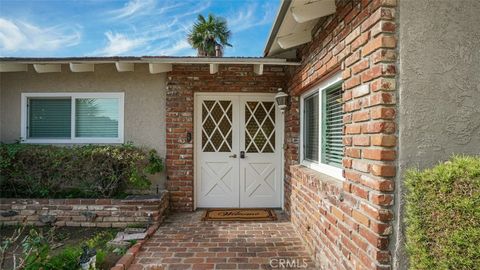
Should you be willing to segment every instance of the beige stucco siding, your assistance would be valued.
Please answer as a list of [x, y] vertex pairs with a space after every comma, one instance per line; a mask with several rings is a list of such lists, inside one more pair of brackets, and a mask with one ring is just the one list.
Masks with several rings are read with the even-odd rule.
[[454, 154], [480, 155], [480, 149], [480, 34], [480, 2], [476, 0], [424, 0], [422, 1], [398, 1], [400, 7], [397, 9], [399, 30], [398, 70], [399, 74], [397, 104], [398, 102], [398, 165], [395, 201], [396, 223], [394, 229], [394, 269], [408, 269], [408, 259], [404, 246], [404, 195], [406, 191], [403, 184], [406, 171], [411, 168], [428, 168], [448, 159]]
[[2, 73], [0, 73], [0, 142], [2, 142], [2, 106], [3, 108], [2, 103], [2, 82], [1, 84], [2, 80]]
[[[95, 72], [75, 73], [70, 72], [68, 66], [62, 65], [62, 73], [36, 73], [31, 65], [28, 72], [2, 73], [0, 79], [0, 142], [11, 143], [20, 138], [21, 128], [21, 93], [26, 92], [125, 92], [124, 121], [124, 132], [125, 142], [132, 141], [135, 145], [148, 147], [156, 149], [161, 156], [165, 157], [165, 96], [166, 74], [149, 74], [147, 64], [136, 64], [134, 72], [117, 72], [114, 64], [100, 64], [95, 66]], [[155, 177], [154, 189], [158, 183], [163, 188], [164, 176]]]

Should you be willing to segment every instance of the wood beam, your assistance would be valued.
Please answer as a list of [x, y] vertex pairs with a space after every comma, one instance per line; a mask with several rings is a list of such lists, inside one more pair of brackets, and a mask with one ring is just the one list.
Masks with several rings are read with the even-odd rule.
[[134, 70], [134, 63], [118, 62], [118, 60], [115, 64], [116, 68], [118, 72], [133, 72]]
[[263, 75], [263, 71], [264, 65], [262, 64], [257, 64], [253, 66], [254, 72], [255, 74], [259, 75]]
[[75, 63], [71, 63], [69, 64], [71, 72], [94, 72], [94, 64], [85, 64]]
[[278, 45], [283, 49], [287, 49], [306, 43], [310, 42], [312, 40], [312, 36], [310, 31], [304, 31], [297, 33], [277, 38]]
[[291, 12], [293, 17], [298, 23], [302, 23], [332, 14], [336, 12], [335, 0], [319, 0], [321, 1], [312, 2], [307, 4], [295, 6], [291, 8]]
[[218, 64], [210, 64], [210, 74], [214, 74], [218, 72], [219, 66]]
[[61, 72], [61, 64], [34, 64], [33, 66], [36, 72], [39, 73], [46, 73], [57, 72]]
[[172, 71], [172, 64], [166, 64], [150, 63], [149, 66], [149, 72], [152, 74], [169, 72]]
[[28, 68], [27, 64], [11, 63], [0, 63], [0, 72], [23, 72], [28, 71]]

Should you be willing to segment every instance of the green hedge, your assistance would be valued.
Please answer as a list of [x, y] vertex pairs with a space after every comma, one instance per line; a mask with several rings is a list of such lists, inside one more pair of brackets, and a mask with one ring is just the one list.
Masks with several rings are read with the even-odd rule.
[[0, 197], [56, 198], [69, 197], [111, 197], [120, 196], [128, 189], [143, 189], [151, 186], [147, 175], [157, 173], [163, 169], [163, 163], [154, 150], [147, 151], [129, 144], [112, 146], [104, 146], [92, 145], [68, 147], [44, 145], [12, 144], [1, 144], [0, 149]]
[[449, 161], [432, 168], [423, 171], [411, 170], [406, 174], [406, 184], [408, 191], [406, 198], [406, 224], [407, 248], [410, 258], [410, 269], [480, 269], [480, 157], [455, 156]]

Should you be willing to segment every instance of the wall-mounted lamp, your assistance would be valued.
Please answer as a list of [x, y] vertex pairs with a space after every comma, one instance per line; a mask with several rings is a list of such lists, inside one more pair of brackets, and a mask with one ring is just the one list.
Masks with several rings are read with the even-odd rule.
[[282, 113], [284, 113], [287, 107], [288, 99], [288, 94], [284, 92], [282, 88], [278, 88], [278, 92], [275, 96], [275, 100], [278, 106]]

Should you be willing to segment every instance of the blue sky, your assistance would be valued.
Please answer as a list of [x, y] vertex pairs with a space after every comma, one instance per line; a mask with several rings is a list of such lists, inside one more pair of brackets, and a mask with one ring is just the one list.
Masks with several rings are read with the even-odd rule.
[[109, 0], [42, 0], [38, 1], [0, 0], [0, 56], [41, 57], [94, 56], [131, 55], [135, 56], [150, 55], [192, 56], [196, 53], [186, 41], [186, 35], [199, 14], [211, 13], [226, 18], [232, 33], [231, 43], [234, 47], [226, 49], [225, 56], [262, 56], [264, 46], [279, 5], [279, 0]]

